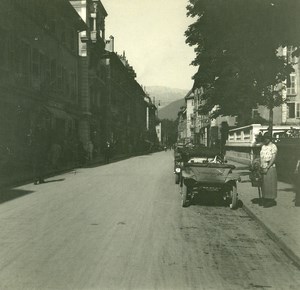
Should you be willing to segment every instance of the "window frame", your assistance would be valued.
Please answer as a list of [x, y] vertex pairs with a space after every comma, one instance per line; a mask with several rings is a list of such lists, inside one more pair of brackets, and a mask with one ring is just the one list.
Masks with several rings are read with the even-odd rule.
[[287, 95], [293, 95], [293, 96], [297, 94], [297, 78], [295, 73], [291, 73], [293, 74], [290, 74], [290, 84], [289, 88], [287, 85]]
[[300, 119], [300, 103], [299, 102], [297, 103], [296, 101], [295, 108], [295, 118]]
[[[300, 102], [287, 102], [287, 111], [288, 109], [287, 119], [300, 119]], [[293, 104], [293, 107], [294, 111], [292, 111], [292, 118], [290, 115], [290, 109], [289, 104]]]

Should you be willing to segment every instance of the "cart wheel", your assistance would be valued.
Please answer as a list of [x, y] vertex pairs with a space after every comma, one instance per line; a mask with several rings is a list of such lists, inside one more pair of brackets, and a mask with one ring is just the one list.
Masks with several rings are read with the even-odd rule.
[[182, 202], [182, 207], [188, 207], [190, 202], [188, 198], [188, 187], [183, 183], [181, 188]]
[[236, 184], [234, 184], [231, 189], [230, 192], [231, 201], [230, 206], [231, 209], [235, 209], [237, 208], [238, 200], [237, 188]]
[[179, 184], [180, 181], [179, 174], [175, 174], [175, 184]]

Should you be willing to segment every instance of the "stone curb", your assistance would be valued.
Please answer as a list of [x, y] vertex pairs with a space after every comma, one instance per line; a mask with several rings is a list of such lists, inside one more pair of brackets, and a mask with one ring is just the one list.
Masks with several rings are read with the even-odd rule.
[[300, 257], [294, 253], [294, 251], [289, 248], [269, 227], [251, 210], [244, 204], [243, 205], [242, 209], [252, 218], [256, 221], [257, 221], [260, 226], [266, 231], [268, 235], [280, 248], [286, 255], [288, 258], [292, 260], [292, 261], [299, 270], [300, 268]]

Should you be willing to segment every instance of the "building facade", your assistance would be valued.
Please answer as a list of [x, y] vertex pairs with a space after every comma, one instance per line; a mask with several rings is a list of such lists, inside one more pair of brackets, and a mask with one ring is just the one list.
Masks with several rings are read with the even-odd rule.
[[186, 106], [182, 107], [178, 113], [178, 142], [185, 143], [187, 143], [188, 142], [187, 137], [187, 121]]
[[162, 141], [162, 124], [160, 121], [158, 125], [156, 125], [156, 132], [158, 140], [158, 141], [161, 145]]
[[105, 19], [107, 13], [100, 0], [27, 0], [0, 1], [0, 34], [1, 40], [0, 65], [0, 169], [9, 173], [21, 168], [31, 172], [33, 151], [31, 144], [38, 127], [45, 131], [43, 142], [47, 153], [44, 157], [47, 169], [51, 168], [53, 148], [59, 151], [59, 159], [67, 166], [76, 165], [75, 160], [81, 159], [80, 165], [96, 156], [103, 154], [103, 147], [106, 141], [114, 142], [116, 153], [124, 153], [143, 152], [149, 144], [157, 139], [155, 131], [156, 119], [156, 108], [148, 97], [144, 90], [135, 79], [135, 72], [126, 59], [125, 55], [118, 55], [113, 50], [113, 36], [105, 42]]
[[[216, 105], [208, 115], [201, 115], [201, 108], [204, 104], [204, 101], [200, 98], [203, 93], [203, 88], [195, 88], [189, 92], [185, 98], [186, 102], [186, 112], [180, 111], [179, 114], [179, 126], [178, 130], [179, 134], [179, 138], [185, 138], [195, 144], [203, 144], [207, 146], [217, 146], [224, 147], [229, 130], [237, 127], [237, 118], [233, 116], [220, 116], [216, 118], [212, 117], [215, 110], [218, 110]], [[282, 47], [278, 49], [278, 55], [285, 57], [286, 61], [293, 64], [294, 71], [290, 76], [290, 81], [284, 84], [284, 88], [282, 92], [285, 103], [282, 105], [273, 109], [273, 122], [274, 126], [281, 126], [285, 129], [285, 126], [295, 127], [300, 125], [300, 67], [299, 58], [292, 55], [294, 49], [291, 47]], [[268, 123], [269, 115], [269, 109], [263, 106], [258, 106], [258, 108], [252, 110], [252, 120], [264, 120], [265, 123]], [[186, 128], [183, 129], [184, 123], [186, 123]]]
[[80, 98], [78, 92], [79, 61], [78, 54], [78, 32], [83, 30], [87, 27], [67, 0], [24, 1], [16, 0], [12, 1], [0, 1], [0, 34], [1, 38], [0, 85], [0, 140], [3, 148], [9, 148], [15, 158], [27, 163], [30, 156], [25, 153], [30, 137], [36, 126], [41, 126], [47, 131], [48, 144], [58, 143], [62, 146], [72, 140], [76, 140], [78, 127], [80, 120]]
[[[278, 55], [285, 57], [287, 62], [293, 64], [294, 72], [290, 76], [290, 80], [284, 84], [285, 88], [282, 93], [284, 98], [286, 102], [282, 105], [274, 108], [274, 114], [273, 121], [274, 125], [292, 125], [290, 126], [300, 125], [300, 69], [299, 58], [291, 55], [294, 51], [293, 47], [289, 46], [290, 47], [282, 47], [278, 49]], [[259, 106], [258, 108], [253, 110], [252, 113], [253, 116], [259, 116], [267, 120], [269, 119], [269, 110], [263, 106]]]
[[103, 151], [106, 143], [109, 142], [113, 145], [115, 153], [131, 153], [135, 151], [142, 151], [142, 147], [143, 139], [146, 131], [146, 111], [147, 105], [144, 100], [145, 93], [139, 84], [135, 80], [136, 75], [134, 70], [129, 64], [124, 53], [119, 56], [114, 50], [114, 37], [111, 35], [107, 41], [105, 37], [105, 19], [108, 15], [100, 0], [70, 0], [71, 3], [86, 24], [88, 29], [80, 33], [79, 44], [79, 53], [81, 61], [80, 66], [80, 82], [81, 104], [83, 115], [79, 129], [82, 142], [88, 147], [90, 143], [100, 155]]
[[185, 95], [186, 109], [186, 127], [187, 125], [186, 132], [186, 138], [191, 142], [195, 141], [194, 140], [195, 121], [195, 110], [194, 112], [195, 106], [195, 96], [193, 92], [191, 91], [190, 90], [186, 96]]
[[106, 138], [110, 142], [114, 144], [118, 153], [126, 153], [141, 152], [145, 146], [145, 142], [152, 142], [154, 132], [156, 137], [155, 128], [156, 124], [155, 121], [156, 111], [150, 99], [144, 90], [135, 79], [137, 75], [131, 66], [130, 66], [125, 54], [120, 55], [113, 51], [113, 39], [112, 36], [108, 44], [105, 56], [106, 72], [106, 89], [107, 93], [106, 102], [106, 108], [104, 113]]
[[71, 4], [86, 24], [86, 29], [80, 33], [78, 41], [79, 45], [79, 55], [80, 59], [79, 68], [80, 103], [82, 114], [79, 126], [79, 132], [80, 138], [86, 150], [93, 146], [94, 153], [100, 153], [106, 138], [105, 133], [105, 124], [104, 114], [106, 103], [105, 99], [107, 95], [106, 87], [105, 83], [106, 79], [106, 70], [103, 58], [105, 51], [105, 19], [108, 15], [100, 0], [70, 0]]

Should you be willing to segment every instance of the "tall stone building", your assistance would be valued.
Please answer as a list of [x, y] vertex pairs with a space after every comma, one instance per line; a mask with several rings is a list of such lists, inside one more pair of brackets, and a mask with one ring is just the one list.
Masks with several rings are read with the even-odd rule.
[[116, 151], [120, 153], [130, 153], [144, 150], [144, 143], [151, 128], [155, 130], [155, 124], [153, 124], [153, 116], [152, 107], [144, 100], [148, 98], [144, 90], [135, 79], [137, 75], [130, 65], [125, 55], [124, 51], [122, 55], [117, 54], [113, 49], [113, 36], [107, 43], [107, 51], [105, 55], [106, 71], [107, 72], [106, 79], [107, 95], [106, 99], [104, 116], [106, 127], [105, 131], [107, 140], [115, 144]]
[[79, 43], [79, 55], [80, 57], [79, 72], [80, 103], [82, 111], [82, 117], [79, 124], [79, 130], [80, 138], [87, 150], [89, 149], [91, 142], [97, 151], [101, 152], [101, 146], [105, 141], [105, 117], [103, 113], [107, 105], [105, 99], [107, 95], [106, 86], [106, 72], [103, 57], [105, 50], [105, 19], [108, 14], [105, 9], [100, 0], [70, 0], [70, 2], [86, 24], [87, 30], [80, 32]]
[[78, 67], [79, 63], [78, 52], [78, 31], [86, 30], [86, 26], [67, 0], [35, 0], [29, 1], [15, 0], [13, 1], [0, 1], [0, 35], [1, 39], [0, 60], [0, 134], [2, 158], [5, 150], [10, 152], [15, 160], [26, 163], [30, 157], [26, 152], [28, 137], [36, 126], [41, 126], [46, 130], [49, 146], [54, 143], [63, 144], [68, 139], [76, 139], [78, 125], [80, 121], [80, 101], [78, 91]]

